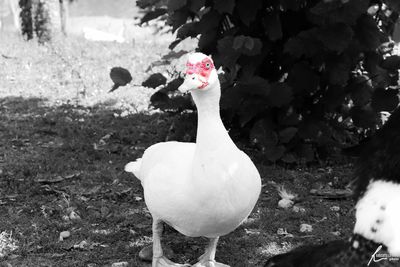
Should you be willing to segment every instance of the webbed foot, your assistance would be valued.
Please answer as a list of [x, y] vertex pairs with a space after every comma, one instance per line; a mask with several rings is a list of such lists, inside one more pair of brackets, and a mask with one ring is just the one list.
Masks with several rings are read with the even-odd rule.
[[[141, 249], [138, 255], [141, 260], [143, 261], [152, 262], [153, 256], [153, 248], [152, 244], [146, 246]], [[174, 254], [172, 250], [169, 246], [165, 245], [163, 250], [163, 254], [168, 258], [174, 257], [173, 256]]]
[[216, 248], [219, 237], [215, 237], [217, 238], [210, 238], [210, 242], [204, 254], [199, 257], [199, 262], [192, 266], [193, 267], [230, 267], [229, 265], [223, 264], [215, 261], [215, 256]]

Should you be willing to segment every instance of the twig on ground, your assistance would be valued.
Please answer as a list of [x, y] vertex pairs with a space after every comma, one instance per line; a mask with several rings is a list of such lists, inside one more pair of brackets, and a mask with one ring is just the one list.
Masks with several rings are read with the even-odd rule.
[[8, 55], [1, 54], [2, 57], [6, 59], [17, 59], [17, 57], [8, 56]]

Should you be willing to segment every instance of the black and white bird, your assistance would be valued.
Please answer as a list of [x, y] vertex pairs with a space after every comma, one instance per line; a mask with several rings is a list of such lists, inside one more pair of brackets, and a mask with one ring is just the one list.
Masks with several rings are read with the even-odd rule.
[[397, 108], [392, 114], [386, 124], [382, 127], [359, 148], [361, 153], [356, 164], [355, 172], [357, 179], [355, 191], [356, 205], [356, 220], [352, 237], [348, 240], [339, 240], [324, 244], [299, 248], [287, 253], [274, 256], [268, 260], [264, 267], [332, 267], [381, 266], [400, 266], [400, 108]]

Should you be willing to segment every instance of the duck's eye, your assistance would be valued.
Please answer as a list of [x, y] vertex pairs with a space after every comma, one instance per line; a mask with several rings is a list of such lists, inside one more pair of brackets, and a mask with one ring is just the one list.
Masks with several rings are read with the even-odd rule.
[[195, 80], [195, 77], [192, 77], [192, 80]]
[[210, 63], [206, 63], [206, 67], [207, 69], [210, 68]]

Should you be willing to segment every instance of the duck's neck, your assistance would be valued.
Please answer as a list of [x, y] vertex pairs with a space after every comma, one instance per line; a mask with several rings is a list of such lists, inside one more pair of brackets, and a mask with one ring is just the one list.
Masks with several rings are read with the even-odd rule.
[[219, 104], [221, 92], [220, 91], [220, 84], [215, 84], [214, 87], [204, 91], [199, 90], [192, 92], [192, 95], [197, 107], [198, 115], [198, 121], [196, 143], [196, 148], [197, 152], [204, 151], [207, 153], [229, 146], [234, 146], [233, 142], [229, 136], [227, 131], [222, 122], [220, 115], [220, 108]]

